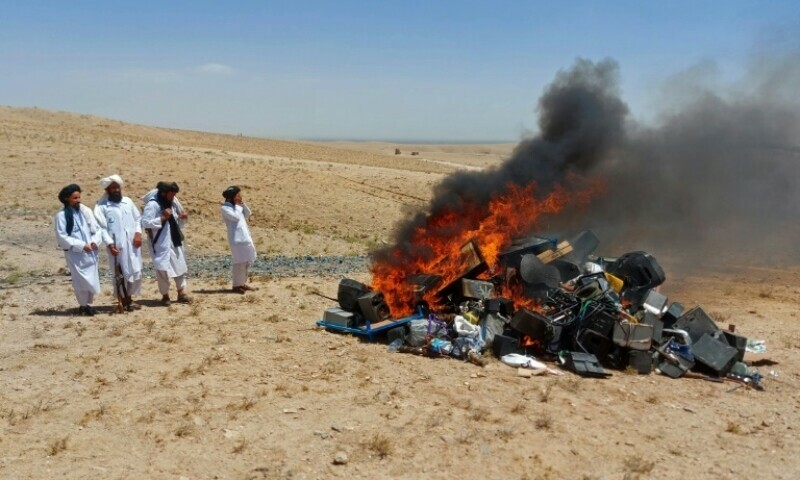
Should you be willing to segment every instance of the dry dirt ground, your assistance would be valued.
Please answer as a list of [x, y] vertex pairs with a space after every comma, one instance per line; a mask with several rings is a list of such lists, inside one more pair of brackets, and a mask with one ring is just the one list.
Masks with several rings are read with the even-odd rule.
[[[103, 313], [91, 319], [73, 316], [74, 299], [51, 231], [57, 191], [72, 180], [84, 186], [84, 202], [91, 205], [100, 194], [98, 178], [119, 172], [128, 183], [123, 192], [137, 197], [163, 178], [177, 181], [192, 215], [187, 233], [190, 255], [223, 255], [228, 250], [217, 207], [221, 192], [228, 184], [240, 184], [255, 213], [251, 226], [261, 255], [359, 254], [386, 240], [403, 211], [421, 206], [435, 183], [459, 164], [480, 168], [497, 162], [512, 146], [438, 146], [417, 156], [393, 155], [394, 145], [325, 145], [275, 141], [143, 127], [95, 117], [0, 107], [0, 162], [4, 181], [0, 196], [0, 452], [0, 478], [260, 479], [395, 478], [586, 478], [798, 478], [800, 421], [800, 322], [797, 316], [800, 268], [696, 268], [691, 276], [675, 261], [663, 261], [669, 278], [662, 291], [687, 306], [702, 304], [722, 326], [733, 323], [742, 334], [767, 340], [768, 353], [748, 358], [760, 362], [766, 391], [760, 392], [727, 384], [619, 372], [604, 381], [573, 376], [523, 378], [493, 358], [485, 369], [455, 360], [433, 359], [389, 353], [384, 346], [316, 329], [314, 323], [331, 303], [313, 292], [334, 295], [339, 278], [255, 278], [259, 291], [242, 296], [223, 293], [228, 279], [191, 279], [194, 304], [157, 307], [155, 280], [146, 278], [141, 312], [111, 314], [111, 288], [106, 280], [98, 303]], [[347, 464], [334, 465], [335, 456], [346, 454]], [[370, 280], [366, 271], [354, 277]]]

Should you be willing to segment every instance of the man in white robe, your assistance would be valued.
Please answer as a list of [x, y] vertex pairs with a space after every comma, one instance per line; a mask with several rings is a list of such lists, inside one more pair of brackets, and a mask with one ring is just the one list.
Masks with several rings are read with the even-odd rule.
[[[142, 238], [141, 215], [139, 209], [130, 198], [123, 196], [121, 188], [125, 183], [119, 175], [112, 175], [101, 180], [100, 185], [106, 192], [95, 205], [94, 214], [98, 224], [103, 231], [103, 241], [108, 245], [109, 261], [112, 272], [116, 272], [118, 265], [120, 269], [125, 283], [125, 290], [124, 307], [129, 311], [141, 309], [139, 304], [134, 302], [132, 296], [141, 294], [142, 264], [141, 252]], [[121, 292], [114, 292], [119, 296]]]
[[142, 214], [141, 223], [147, 234], [151, 250], [151, 256], [156, 273], [159, 291], [162, 295], [161, 305], [167, 306], [171, 303], [169, 295], [170, 279], [174, 279], [177, 290], [177, 301], [183, 303], [190, 303], [191, 299], [185, 292], [187, 267], [184, 253], [182, 227], [188, 215], [183, 208], [176, 205], [175, 196], [179, 189], [178, 185], [173, 182], [159, 182], [154, 195], [150, 192], [144, 197], [146, 202]]
[[251, 211], [243, 201], [240, 188], [236, 186], [231, 186], [222, 193], [226, 201], [221, 207], [222, 216], [227, 228], [228, 239], [232, 254], [232, 275], [233, 291], [242, 294], [256, 289], [246, 284], [248, 277], [248, 268], [256, 260], [256, 250], [248, 227], [247, 220], [251, 215]]
[[70, 272], [74, 293], [79, 305], [79, 315], [92, 316], [98, 312], [91, 306], [95, 295], [100, 292], [97, 251], [102, 241], [102, 233], [90, 209], [81, 204], [81, 188], [74, 183], [63, 188], [59, 193], [58, 198], [65, 207], [55, 215], [54, 224], [58, 246], [62, 249]]

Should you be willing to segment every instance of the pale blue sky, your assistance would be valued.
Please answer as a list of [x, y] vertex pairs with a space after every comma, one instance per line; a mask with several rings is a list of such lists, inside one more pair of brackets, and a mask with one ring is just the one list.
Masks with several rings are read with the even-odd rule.
[[21, 1], [0, 3], [0, 104], [87, 113], [150, 125], [284, 138], [328, 138], [449, 141], [517, 141], [525, 131], [536, 128], [535, 104], [542, 90], [559, 69], [569, 67], [578, 56], [598, 61], [609, 56], [620, 63], [622, 94], [636, 117], [649, 118], [654, 90], [670, 76], [701, 62], [714, 61], [723, 77], [734, 79], [761, 48], [783, 43], [800, 31], [800, 1], [489, 1], [389, 2], [367, 1], [282, 2], [272, 1]]

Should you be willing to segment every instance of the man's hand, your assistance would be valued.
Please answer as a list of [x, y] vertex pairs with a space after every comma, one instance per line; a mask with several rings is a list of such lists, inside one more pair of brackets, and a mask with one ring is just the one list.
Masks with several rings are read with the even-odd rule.
[[93, 251], [97, 251], [98, 249], [98, 247], [96, 243], [93, 242], [89, 245], [91, 245], [91, 250]]
[[182, 211], [179, 216], [179, 219], [184, 220], [188, 219], [188, 213], [184, 211]]
[[93, 251], [92, 245], [90, 244], [85, 244], [84, 248], [83, 246], [83, 251], [89, 253]]
[[162, 221], [166, 221], [171, 217], [173, 212], [171, 208], [167, 208], [162, 211], [161, 217], [160, 217]]
[[133, 248], [140, 248], [142, 244], [142, 234], [137, 232], [134, 236], [132, 243]]
[[117, 245], [110, 245], [109, 248], [111, 255], [115, 257], [119, 255], [120, 250], [115, 246]]

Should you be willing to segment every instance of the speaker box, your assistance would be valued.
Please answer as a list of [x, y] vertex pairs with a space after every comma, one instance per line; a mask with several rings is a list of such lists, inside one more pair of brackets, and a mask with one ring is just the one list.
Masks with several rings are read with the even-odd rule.
[[653, 371], [654, 361], [653, 354], [649, 351], [643, 351], [631, 350], [628, 354], [628, 366], [636, 370], [640, 374], [649, 374]]
[[371, 288], [366, 285], [355, 280], [345, 278], [340, 281], [338, 289], [337, 299], [341, 308], [344, 310], [352, 312], [358, 312], [358, 301], [359, 297], [363, 296], [370, 292]]
[[663, 314], [660, 319], [664, 322], [663, 328], [671, 329], [679, 318], [681, 317], [684, 311], [684, 308], [682, 304], [675, 302], [673, 302]]
[[489, 299], [486, 303], [486, 311], [490, 313], [499, 313], [506, 316], [511, 317], [514, 313], [514, 304], [513, 300], [507, 298], [501, 297], [497, 297], [499, 298]]
[[685, 313], [675, 322], [674, 327], [680, 329], [687, 331], [691, 339], [693, 344], [699, 341], [704, 334], [713, 335], [720, 330], [716, 324], [704, 310], [698, 306]]
[[719, 340], [713, 338], [707, 334], [703, 334], [701, 338], [696, 342], [692, 344], [692, 352], [696, 361], [701, 364], [707, 367], [715, 373], [720, 376], [727, 374], [736, 360], [738, 353], [737, 349], [726, 344]]
[[494, 356], [498, 359], [507, 354], [513, 353], [524, 354], [524, 350], [519, 345], [519, 338], [515, 335], [495, 335], [492, 345], [492, 349]]
[[724, 338], [726, 339], [729, 345], [737, 349], [736, 361], [743, 362], [745, 353], [746, 352], [747, 338], [728, 331], [723, 331]]
[[358, 307], [364, 319], [371, 323], [378, 323], [389, 319], [391, 315], [389, 307], [384, 298], [383, 294], [379, 292], [370, 292], [359, 297], [357, 301]]
[[609, 357], [614, 348], [614, 345], [610, 338], [592, 330], [582, 330], [575, 340], [576, 346], [578, 348], [594, 355], [599, 359], [606, 361]]
[[617, 319], [614, 315], [605, 310], [601, 310], [593, 315], [589, 316], [582, 321], [582, 326], [606, 338], [611, 339]]
[[653, 327], [652, 341], [659, 346], [662, 342], [662, 331], [664, 327], [664, 322], [659, 318], [655, 315], [649, 312], [645, 312], [643, 317], [641, 321], [644, 324], [649, 325]]
[[515, 313], [511, 320], [511, 326], [516, 330], [530, 337], [534, 340], [545, 340], [550, 322], [548, 318], [528, 309], [522, 308]]
[[624, 254], [608, 267], [606, 271], [611, 274], [624, 280], [623, 296], [627, 295], [632, 300], [636, 300], [641, 302], [649, 289], [654, 288], [662, 284], [665, 280], [665, 274], [663, 269], [658, 263], [653, 256], [645, 252], [639, 251]]

